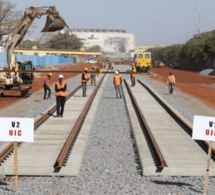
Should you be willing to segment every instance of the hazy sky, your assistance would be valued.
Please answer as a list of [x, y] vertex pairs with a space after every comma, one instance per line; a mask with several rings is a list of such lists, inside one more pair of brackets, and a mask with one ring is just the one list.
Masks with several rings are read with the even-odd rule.
[[[191, 38], [198, 32], [207, 32], [215, 29], [215, 0], [27, 0], [8, 0], [17, 5], [15, 9], [24, 11], [26, 7], [33, 6], [56, 6], [56, 8], [67, 23], [70, 28], [96, 28], [119, 29], [124, 29], [129, 33], [134, 33], [136, 36], [136, 45], [170, 45], [180, 43], [178, 44], [184, 43]], [[42, 20], [37, 19], [36, 22], [37, 27], [41, 30], [44, 24]], [[31, 37], [38, 36], [38, 33], [32, 33]]]

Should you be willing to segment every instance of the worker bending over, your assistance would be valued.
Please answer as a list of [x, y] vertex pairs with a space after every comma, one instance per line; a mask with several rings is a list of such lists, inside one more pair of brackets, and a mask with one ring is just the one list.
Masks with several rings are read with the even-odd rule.
[[[52, 76], [52, 73], [48, 73], [47, 77], [44, 79], [43, 84], [44, 91], [44, 95], [43, 99], [46, 99], [51, 98], [51, 93], [50, 84], [50, 80]], [[48, 97], [46, 97], [47, 93], [48, 90]]]

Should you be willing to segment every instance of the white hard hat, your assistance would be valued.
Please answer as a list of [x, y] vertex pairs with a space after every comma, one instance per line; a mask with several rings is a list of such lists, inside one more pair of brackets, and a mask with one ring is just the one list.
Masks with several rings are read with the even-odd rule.
[[120, 72], [116, 71], [115, 70], [115, 74], [118, 74]]
[[63, 78], [65, 77], [61, 74], [57, 77], [59, 78]]

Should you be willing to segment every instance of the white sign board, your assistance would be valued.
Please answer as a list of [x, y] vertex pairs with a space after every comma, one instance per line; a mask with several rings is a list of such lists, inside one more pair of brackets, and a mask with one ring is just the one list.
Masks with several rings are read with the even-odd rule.
[[32, 118], [0, 118], [0, 141], [15, 142], [33, 142], [34, 140], [34, 119]]
[[193, 127], [192, 139], [200, 140], [215, 141], [215, 117], [198, 116], [194, 116]]

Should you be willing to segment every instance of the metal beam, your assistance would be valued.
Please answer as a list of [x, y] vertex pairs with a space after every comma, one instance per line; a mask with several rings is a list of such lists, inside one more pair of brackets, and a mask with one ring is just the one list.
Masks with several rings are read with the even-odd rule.
[[77, 51], [73, 50], [51, 50], [43, 49], [45, 50], [39, 49], [41, 50], [35, 49], [37, 50], [29, 49], [15, 49], [14, 52], [17, 53], [24, 53], [41, 54], [45, 54], [62, 55], [66, 54], [77, 55], [83, 55], [87, 56], [94, 55], [101, 56], [102, 54], [101, 52], [97, 51], [81, 51], [75, 50]]

